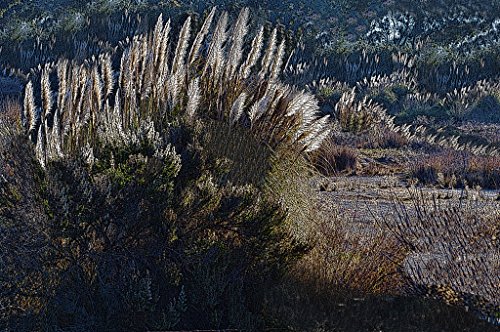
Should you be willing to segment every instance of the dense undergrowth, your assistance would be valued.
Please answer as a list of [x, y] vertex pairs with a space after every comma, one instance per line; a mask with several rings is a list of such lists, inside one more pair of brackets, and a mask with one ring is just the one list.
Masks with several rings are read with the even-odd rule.
[[[263, 49], [263, 30], [257, 33], [247, 58], [242, 60], [243, 38], [247, 31], [248, 9], [241, 12], [231, 34], [227, 33], [227, 13], [221, 14], [207, 52], [201, 57], [199, 52], [215, 13], [213, 9], [190, 46], [190, 17], [186, 20], [179, 34], [175, 53], [171, 57], [166, 53], [169, 41], [170, 23], [159, 19], [151, 34], [136, 37], [122, 55], [119, 76], [115, 77], [111, 57], [104, 55], [97, 62], [81, 65], [60, 61], [57, 66], [57, 95], [52, 92], [51, 67], [45, 67], [41, 79], [40, 99], [35, 97], [32, 82], [27, 85], [23, 110], [14, 102], [6, 105], [2, 120], [2, 251], [9, 254], [2, 261], [2, 324], [14, 329], [113, 330], [131, 330], [185, 328], [241, 328], [257, 330], [263, 328], [262, 307], [266, 290], [276, 283], [291, 264], [306, 251], [305, 239], [290, 231], [310, 215], [306, 206], [299, 206], [302, 192], [287, 194], [281, 184], [293, 185], [308, 169], [289, 166], [303, 163], [302, 151], [314, 150], [328, 131], [322, 118], [318, 117], [315, 97], [276, 81], [285, 49], [278, 44], [277, 29], [272, 32], [268, 47]], [[303, 212], [292, 216], [288, 210], [299, 209]], [[223, 45], [227, 39], [230, 46], [226, 55]], [[258, 60], [259, 71], [253, 70]]]
[[[260, 314], [265, 290], [275, 284], [291, 262], [303, 253], [305, 246], [289, 235], [284, 228], [286, 213], [277, 202], [263, 192], [262, 184], [243, 181], [238, 186], [232, 183], [230, 173], [238, 167], [227, 165], [232, 161], [214, 157], [205, 150], [212, 141], [202, 142], [187, 128], [183, 131], [184, 149], [169, 150], [162, 156], [155, 155], [152, 143], [107, 150], [105, 154], [96, 154], [100, 161], [91, 170], [81, 158], [69, 157], [49, 163], [44, 170], [33, 157], [34, 151], [19, 134], [3, 138], [2, 169], [6, 172], [2, 184], [2, 235], [1, 242], [4, 259], [2, 269], [2, 321], [8, 329], [25, 330], [59, 329], [66, 330], [130, 330], [186, 328], [229, 328], [261, 329], [264, 325]], [[256, 155], [266, 160], [267, 155]]]

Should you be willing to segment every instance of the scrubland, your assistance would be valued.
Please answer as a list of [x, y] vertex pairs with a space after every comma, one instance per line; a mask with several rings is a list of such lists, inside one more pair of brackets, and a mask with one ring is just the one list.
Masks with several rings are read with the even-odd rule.
[[[325, 34], [293, 17], [288, 20], [262, 6], [224, 3], [216, 7], [169, 2], [97, 1], [84, 6], [54, 2], [54, 12], [66, 15], [39, 17], [36, 8], [15, 1], [0, 11], [1, 34], [0, 121], [0, 329], [7, 331], [173, 331], [189, 330], [286, 331], [495, 331], [500, 324], [500, 64], [496, 41], [498, 21], [489, 13], [453, 14], [440, 18], [435, 12], [390, 13], [380, 19], [358, 8], [341, 1], [330, 2], [340, 13], [329, 24], [350, 27], [365, 38], [325, 39]], [[451, 33], [457, 27], [467, 26], [463, 36]], [[427, 22], [420, 30], [413, 27], [418, 20]]]

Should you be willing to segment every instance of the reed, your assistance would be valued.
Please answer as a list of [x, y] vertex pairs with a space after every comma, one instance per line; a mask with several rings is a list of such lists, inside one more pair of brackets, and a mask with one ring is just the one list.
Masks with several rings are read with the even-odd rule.
[[[241, 60], [248, 30], [249, 11], [246, 7], [240, 13], [234, 25], [229, 29], [229, 18], [226, 12], [221, 13], [213, 32], [206, 52], [200, 52], [201, 44], [208, 34], [215, 15], [215, 8], [210, 12], [192, 43], [191, 17], [187, 18], [180, 31], [174, 48], [170, 39], [170, 20], [164, 22], [161, 14], [152, 32], [131, 37], [120, 58], [120, 67], [116, 75], [112, 64], [114, 55], [108, 53], [102, 54], [80, 65], [60, 59], [54, 66], [47, 65], [43, 68], [41, 84], [42, 121], [36, 121], [32, 82], [27, 83], [24, 114], [30, 114], [30, 132], [36, 132], [36, 143], [40, 163], [59, 158], [66, 153], [79, 153], [94, 149], [102, 143], [111, 144], [124, 140], [135, 142], [143, 138], [142, 128], [152, 120], [155, 129], [164, 128], [183, 118], [211, 118], [245, 126], [264, 142], [276, 148], [280, 143], [301, 151], [311, 151], [317, 149], [328, 133], [328, 116], [320, 116], [318, 102], [312, 94], [297, 89], [280, 81], [286, 47], [284, 40], [279, 41], [277, 28], [273, 29], [263, 57], [261, 53], [264, 42], [264, 29], [260, 27], [249, 46], [248, 56], [242, 64]], [[169, 57], [167, 49], [174, 49], [173, 54]], [[57, 82], [52, 82], [50, 78], [57, 75]], [[51, 88], [57, 84], [57, 89], [54, 93]]]

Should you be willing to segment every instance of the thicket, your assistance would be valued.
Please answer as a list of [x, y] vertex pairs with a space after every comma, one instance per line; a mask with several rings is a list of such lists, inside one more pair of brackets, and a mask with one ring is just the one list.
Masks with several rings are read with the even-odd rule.
[[[304, 223], [312, 215], [307, 205], [297, 205], [304, 193], [298, 191], [286, 192], [308, 169], [300, 166], [303, 152], [315, 150], [328, 133], [324, 118], [319, 117], [316, 99], [311, 95], [281, 83], [276, 75], [281, 71], [285, 49], [276, 28], [268, 35], [261, 27], [250, 44], [246, 44], [249, 10], [242, 10], [235, 24], [229, 27], [227, 12], [221, 14], [207, 43], [206, 39], [215, 16], [215, 8], [209, 14], [191, 43], [191, 17], [186, 20], [175, 41], [171, 42], [170, 21], [164, 22], [161, 15], [153, 32], [134, 37], [119, 59], [120, 71], [114, 68], [113, 55], [107, 54], [81, 65], [62, 60], [53, 67], [47, 65], [42, 69], [39, 90], [31, 81], [26, 86], [24, 107], [12, 102], [2, 114], [1, 203], [0, 244], [3, 253], [1, 275], [1, 319], [3, 327], [14, 329], [109, 330], [131, 330], [185, 328], [231, 328], [260, 329], [264, 326], [262, 308], [265, 292], [278, 281], [287, 267], [305, 252], [305, 239], [292, 231], [298, 221]], [[177, 45], [169, 56], [169, 45]]]

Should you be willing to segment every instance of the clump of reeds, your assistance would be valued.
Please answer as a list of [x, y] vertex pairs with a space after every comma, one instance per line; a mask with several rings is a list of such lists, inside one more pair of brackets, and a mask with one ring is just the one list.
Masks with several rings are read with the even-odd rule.
[[[319, 117], [317, 99], [310, 94], [280, 82], [279, 76], [281, 72], [286, 49], [284, 39], [280, 41], [278, 29], [274, 29], [269, 38], [265, 38], [263, 28], [259, 28], [251, 43], [247, 43], [249, 10], [245, 8], [241, 11], [235, 24], [229, 27], [227, 12], [221, 14], [210, 37], [209, 33], [215, 14], [214, 8], [207, 17], [199, 31], [195, 34], [190, 17], [187, 18], [176, 38], [170, 34], [170, 21], [164, 22], [161, 14], [153, 31], [147, 34], [134, 36], [121, 56], [119, 70], [112, 65], [113, 54], [103, 54], [80, 65], [62, 60], [53, 65], [47, 65], [42, 69], [41, 88], [42, 108], [34, 103], [32, 81], [26, 86], [24, 114], [29, 132], [36, 144], [38, 158], [42, 164], [69, 153], [80, 153], [94, 149], [98, 142], [108, 144], [138, 142], [144, 137], [154, 135], [154, 131], [166, 129], [182, 119], [193, 122], [195, 118], [209, 118], [227, 121], [233, 125], [243, 125], [262, 141], [274, 148], [284, 143], [301, 151], [311, 151], [317, 149], [328, 133], [328, 116]], [[49, 80], [55, 70], [58, 82]], [[241, 56], [244, 48], [249, 50], [246, 57]], [[206, 51], [200, 47], [204, 42], [208, 45]], [[57, 92], [51, 89], [57, 85]], [[173, 50], [172, 57], [168, 51]]]
[[324, 175], [329, 176], [336, 175], [342, 172], [355, 172], [358, 164], [358, 151], [346, 145], [340, 145], [336, 143], [334, 137], [330, 137], [324, 140], [319, 149], [312, 154], [311, 159], [317, 170]]
[[388, 114], [384, 107], [376, 103], [371, 99], [365, 97], [358, 101], [358, 94], [355, 87], [348, 92], [344, 92], [335, 107], [334, 114], [342, 130], [349, 132], [356, 133], [370, 132], [374, 137], [379, 136], [387, 131], [400, 132], [405, 135], [404, 127], [399, 127], [394, 124], [394, 118]]

